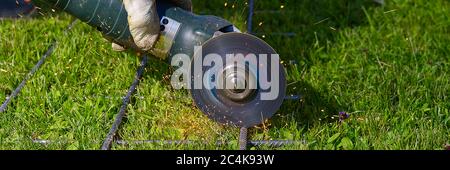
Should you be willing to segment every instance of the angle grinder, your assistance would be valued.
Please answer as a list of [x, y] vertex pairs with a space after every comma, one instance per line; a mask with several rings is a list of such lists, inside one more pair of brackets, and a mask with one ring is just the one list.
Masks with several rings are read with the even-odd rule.
[[[261, 124], [272, 116], [280, 107], [285, 97], [286, 85], [285, 72], [280, 62], [275, 63], [280, 69], [269, 79], [278, 81], [278, 95], [268, 100], [261, 100], [264, 93], [263, 85], [260, 80], [260, 69], [267, 69], [269, 75], [273, 64], [262, 62], [249, 62], [243, 67], [232, 64], [226, 64], [218, 70], [208, 70], [212, 67], [202, 66], [200, 73], [193, 73], [190, 78], [191, 84], [194, 84], [195, 77], [209, 73], [210, 78], [203, 79], [209, 81], [230, 83], [236, 85], [231, 88], [195, 88], [190, 88], [190, 93], [197, 107], [210, 118], [220, 123], [242, 127], [250, 127]], [[267, 61], [271, 61], [271, 54], [276, 54], [275, 50], [262, 40], [252, 35], [240, 32], [233, 24], [226, 20], [215, 16], [208, 16], [197, 15], [189, 11], [184, 10], [167, 0], [157, 0], [157, 7], [158, 14], [160, 18], [161, 34], [154, 48], [149, 53], [160, 59], [169, 61], [177, 54], [186, 54], [191, 60], [198, 59], [204, 60], [211, 53], [219, 54], [225, 60], [227, 54], [253, 54], [258, 57], [262, 55], [268, 57]], [[128, 27], [127, 13], [121, 0], [33, 0], [34, 4], [40, 6], [47, 6], [67, 12], [88, 24], [98, 29], [106, 37], [113, 42], [138, 51]], [[196, 45], [202, 47], [200, 55], [195, 49]], [[189, 67], [194, 71], [194, 61]], [[253, 83], [255, 88], [250, 88]]]

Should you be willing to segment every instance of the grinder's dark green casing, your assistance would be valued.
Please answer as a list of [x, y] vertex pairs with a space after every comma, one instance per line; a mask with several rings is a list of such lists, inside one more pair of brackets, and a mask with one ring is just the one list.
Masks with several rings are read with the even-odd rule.
[[[194, 46], [201, 45], [206, 41], [213, 37], [215, 32], [219, 31], [226, 32], [230, 32], [233, 28], [233, 24], [221, 18], [214, 16], [202, 16], [196, 15], [190, 12], [177, 7], [168, 0], [157, 0], [157, 6], [158, 14], [161, 20], [161, 35], [155, 46], [155, 49], [150, 52], [155, 56], [162, 59], [167, 59], [176, 54], [182, 53], [193, 57], [194, 50]], [[104, 34], [104, 36], [114, 42], [139, 51], [135, 44], [128, 28], [127, 13], [123, 5], [122, 0], [35, 0], [34, 3], [39, 6], [49, 6], [53, 8], [59, 9], [69, 13], [79, 19], [96, 28]], [[175, 24], [169, 22], [176, 22]]]

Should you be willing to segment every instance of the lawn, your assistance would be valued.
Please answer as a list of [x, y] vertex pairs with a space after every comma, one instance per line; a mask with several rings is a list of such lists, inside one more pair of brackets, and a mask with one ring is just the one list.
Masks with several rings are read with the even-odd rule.
[[[311, 150], [334, 149], [382, 150], [401, 149], [443, 149], [450, 141], [450, 2], [446, 0], [389, 0], [382, 6], [367, 0], [284, 0], [256, 1], [253, 32], [275, 48], [280, 54], [288, 74], [288, 94], [302, 95], [301, 100], [287, 100], [273, 119], [250, 130], [250, 140], [301, 140], [301, 143], [277, 148], [263, 147], [250, 149], [304, 149]], [[22, 80], [55, 39], [60, 43], [43, 66], [29, 81], [18, 97], [14, 99], [5, 112], [0, 114], [0, 149], [99, 149], [120, 107], [122, 99], [131, 84], [140, 61], [135, 54], [113, 52], [110, 45], [96, 30], [81, 22], [77, 23], [71, 31], [64, 35], [65, 29], [72, 19], [68, 14], [51, 13], [44, 16], [37, 16], [32, 19], [0, 20], [0, 103], [4, 100]], [[170, 85], [171, 70], [168, 64], [152, 59], [128, 109], [127, 117], [118, 134], [123, 140], [153, 140], [158, 139], [199, 141], [188, 145], [167, 145], [157, 144], [135, 145], [113, 145], [113, 149], [237, 149], [237, 140], [239, 129], [220, 125], [210, 120], [195, 107], [187, 91], [174, 91]], [[242, 30], [246, 29], [247, 9], [246, 1], [230, 0], [194, 0], [196, 13], [217, 15], [233, 22]], [[53, 140], [50, 144], [33, 143], [34, 139]], [[218, 146], [214, 144], [217, 140], [230, 141], [230, 145]], [[339, 112], [347, 112], [350, 116], [346, 119], [339, 119]]]

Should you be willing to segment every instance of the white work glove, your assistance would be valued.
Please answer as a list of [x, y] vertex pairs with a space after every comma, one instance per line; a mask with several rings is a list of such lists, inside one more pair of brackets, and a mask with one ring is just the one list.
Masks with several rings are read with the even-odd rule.
[[[160, 30], [160, 26], [159, 17], [157, 13], [156, 0], [123, 0], [124, 5], [126, 10], [128, 14], [128, 18], [129, 28], [132, 35], [135, 43], [137, 47], [144, 51], [148, 51], [152, 49], [159, 36]], [[191, 0], [170, 0], [180, 7], [186, 10], [192, 11], [192, 4]], [[114, 51], [123, 51], [126, 49], [118, 44], [113, 43], [112, 46]]]

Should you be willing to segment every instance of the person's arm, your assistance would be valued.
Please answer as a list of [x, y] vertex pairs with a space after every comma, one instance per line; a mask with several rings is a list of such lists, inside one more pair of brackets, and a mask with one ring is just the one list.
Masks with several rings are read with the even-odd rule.
[[[129, 28], [134, 40], [137, 47], [144, 51], [148, 51], [152, 49], [159, 36], [160, 31], [159, 18], [157, 13], [156, 0], [123, 0], [124, 5], [128, 15]], [[192, 11], [192, 4], [191, 0], [170, 0], [182, 8], [188, 10]], [[117, 51], [122, 51], [125, 49], [121, 46], [113, 43], [113, 49]]]

